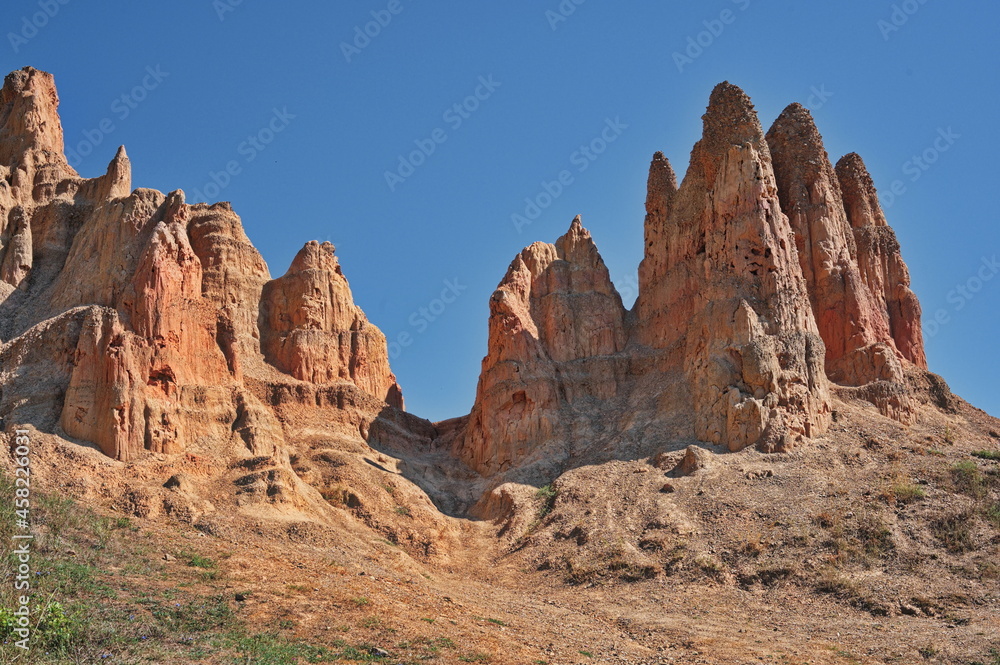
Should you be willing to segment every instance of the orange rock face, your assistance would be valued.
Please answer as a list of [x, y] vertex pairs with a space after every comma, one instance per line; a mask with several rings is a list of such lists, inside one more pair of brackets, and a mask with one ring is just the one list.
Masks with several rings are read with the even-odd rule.
[[611, 357], [626, 347], [625, 310], [593, 241], [577, 217], [568, 231], [554, 245], [538, 242], [525, 249], [514, 259], [490, 300], [489, 353], [483, 360], [476, 401], [463, 434], [456, 439], [452, 450], [471, 467], [487, 475], [506, 470], [524, 458], [541, 442], [567, 435], [564, 410], [589, 399], [607, 399], [616, 394], [621, 370]]
[[[639, 339], [645, 344], [671, 353], [673, 362], [683, 368], [691, 389], [697, 438], [727, 446], [731, 451], [766, 441], [768, 446], [777, 445], [787, 436], [809, 436], [824, 431], [829, 417], [829, 398], [822, 363], [824, 350], [809, 303], [789, 222], [781, 209], [769, 149], [749, 98], [736, 87], [723, 83], [714, 90], [704, 120], [704, 136], [692, 150], [691, 164], [679, 189], [672, 194], [669, 186], [651, 190], [648, 200], [667, 199], [666, 205], [654, 205], [647, 219], [647, 244], [640, 276], [638, 303]], [[658, 156], [653, 163], [652, 183], [660, 166]]]
[[[182, 192], [131, 191], [131, 163], [121, 147], [103, 177], [81, 179], [66, 162], [55, 86], [51, 75], [30, 68], [9, 74], [0, 96], [0, 315], [0, 414], [97, 445], [109, 456], [128, 461], [147, 451], [168, 454], [206, 445], [222, 451], [233, 445], [257, 453], [272, 451], [282, 431], [263, 400], [270, 389], [302, 379], [322, 383], [346, 381], [401, 409], [403, 397], [389, 369], [384, 336], [357, 309], [330, 248], [311, 242], [286, 277], [271, 282], [267, 266], [245, 236], [240, 221], [227, 204], [187, 206]], [[279, 339], [278, 365], [295, 375], [282, 375], [264, 361], [258, 324], [266, 284], [275, 325], [262, 330], [269, 343]], [[313, 298], [314, 287], [326, 294], [323, 303]]]
[[901, 355], [921, 369], [927, 368], [921, 325], [921, 309], [917, 298], [910, 288], [909, 271], [902, 258], [899, 244], [882, 211], [873, 182], [861, 158], [854, 152], [842, 158], [835, 168], [842, 190], [848, 219], [853, 230], [858, 249], [858, 261], [861, 275], [888, 320], [894, 342]]
[[567, 464], [630, 457], [698, 440], [736, 451], [751, 445], [777, 451], [826, 430], [836, 398], [868, 400], [887, 416], [906, 422], [913, 414], [908, 381], [926, 367], [917, 302], [900, 251], [860, 157], [848, 155], [833, 168], [809, 112], [795, 104], [785, 110], [765, 137], [751, 101], [739, 88], [723, 82], [712, 93], [699, 140], [681, 185], [663, 153], [654, 154], [647, 185], [644, 249], [635, 308], [626, 311], [590, 234], [577, 218], [554, 244], [535, 243], [517, 255], [490, 300], [489, 340], [472, 412], [437, 427], [402, 413], [403, 397], [389, 364], [385, 338], [356, 305], [331, 243], [307, 242], [284, 275], [274, 280], [228, 203], [186, 205], [183, 193], [131, 188], [130, 158], [120, 148], [103, 176], [84, 180], [65, 160], [53, 77], [29, 68], [8, 75], [0, 97], [0, 416], [92, 444], [118, 460], [186, 451], [289, 456], [284, 436], [310, 436], [329, 426], [351, 439], [435, 442], [482, 474], [530, 482], [555, 477]]
[[399, 408], [403, 407], [401, 391], [389, 367], [386, 339], [355, 304], [347, 281], [342, 272], [332, 243], [311, 241], [300, 250], [285, 275], [265, 285], [262, 299], [263, 349], [269, 362], [300, 380], [318, 383], [345, 380]]
[[765, 450], [780, 450], [801, 439], [822, 434], [829, 424], [835, 384], [872, 403], [886, 416], [907, 422], [914, 414], [905, 377], [908, 362], [924, 367], [918, 307], [895, 240], [886, 224], [866, 171], [850, 157], [834, 170], [809, 112], [796, 103], [784, 111], [766, 137], [748, 96], [726, 82], [713, 91], [704, 120], [704, 135], [692, 151], [690, 165], [680, 186], [668, 160], [658, 151], [652, 159], [647, 186], [644, 257], [639, 268], [639, 295], [632, 313], [625, 313], [609, 294], [614, 292], [602, 264], [584, 257], [597, 256], [591, 242], [579, 259], [569, 259], [561, 247], [581, 234], [576, 224], [555, 246], [536, 243], [518, 255], [491, 300], [489, 345], [474, 406], [468, 419], [449, 422], [445, 438], [470, 466], [487, 475], [537, 464], [539, 456], [564, 457], [582, 439], [600, 440], [605, 447], [627, 447], [650, 437], [693, 438], [738, 450], [754, 444]]

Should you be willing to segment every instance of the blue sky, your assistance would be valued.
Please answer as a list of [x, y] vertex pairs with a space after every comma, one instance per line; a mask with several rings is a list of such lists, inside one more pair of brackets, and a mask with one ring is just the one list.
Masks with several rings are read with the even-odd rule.
[[[603, 0], [482, 3], [370, 0], [337, 3], [198, 0], [165, 3], [6, 0], [0, 12], [4, 71], [31, 65], [55, 73], [68, 146], [83, 176], [100, 175], [120, 143], [128, 147], [135, 185], [231, 201], [274, 275], [283, 274], [297, 250], [309, 239], [334, 241], [358, 303], [394, 344], [392, 363], [412, 412], [436, 420], [468, 412], [486, 345], [488, 298], [516, 252], [534, 240], [555, 241], [578, 212], [592, 233], [627, 304], [635, 298], [636, 268], [641, 257], [644, 189], [650, 155], [662, 149], [683, 174], [712, 86], [727, 79], [752, 96], [765, 127], [793, 100], [811, 106], [833, 161], [853, 150], [863, 155], [880, 190], [899, 192], [887, 207], [925, 313], [929, 361], [959, 395], [998, 415], [1000, 277], [989, 260], [1000, 253], [1000, 232], [992, 199], [999, 143], [997, 78], [1000, 53], [995, 36], [1000, 10], [994, 3], [928, 0], [811, 3], [755, 0], [613, 3]], [[515, 225], [512, 215], [526, 216], [527, 198], [541, 204], [536, 218]]]

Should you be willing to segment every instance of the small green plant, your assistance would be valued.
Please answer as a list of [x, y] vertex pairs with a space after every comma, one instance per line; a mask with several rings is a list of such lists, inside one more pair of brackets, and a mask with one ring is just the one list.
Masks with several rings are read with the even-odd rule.
[[973, 456], [981, 459], [993, 461], [1000, 461], [1000, 451], [990, 450], [980, 450], [972, 453]]
[[907, 504], [922, 500], [926, 497], [926, 492], [921, 486], [909, 483], [898, 483], [892, 486], [892, 494], [898, 503]]
[[361, 607], [370, 605], [370, 600], [366, 597], [358, 597], [351, 600], [356, 606]]
[[397, 506], [394, 511], [401, 516], [410, 517], [411, 513], [410, 509], [404, 506]]
[[187, 561], [187, 565], [191, 567], [196, 567], [204, 569], [217, 569], [217, 564], [213, 559], [194, 553], [186, 552], [182, 552], [177, 556], [180, 558]]
[[491, 656], [485, 653], [477, 652], [477, 653], [465, 655], [459, 657], [459, 661], [464, 662], [491, 662]]
[[956, 441], [955, 435], [953, 430], [948, 426], [946, 426], [944, 431], [943, 438], [944, 442], [949, 445], [953, 445]]
[[546, 485], [541, 487], [537, 490], [536, 495], [542, 502], [538, 510], [537, 515], [538, 520], [544, 519], [553, 509], [559, 491], [551, 485]]
[[964, 460], [954, 464], [951, 468], [951, 472], [952, 480], [957, 490], [974, 498], [981, 498], [985, 496], [986, 488], [986, 484], [984, 476], [980, 471], [977, 464], [971, 460]]
[[1000, 503], [995, 503], [984, 510], [984, 517], [993, 524], [995, 528], [1000, 529]]
[[[79, 617], [67, 613], [59, 602], [50, 602], [41, 612], [40, 618], [31, 620], [37, 621], [37, 625], [32, 634], [32, 644], [61, 653], [65, 651], [80, 635], [84, 629], [83, 625]], [[0, 608], [0, 640], [8, 642], [21, 638], [13, 631], [18, 627], [18, 619], [14, 616], [13, 611], [7, 608]], [[37, 608], [33, 612], [40, 612]]]
[[593, 653], [588, 651], [582, 650], [580, 650], [579, 653], [584, 656], [589, 658], [593, 658], [594, 657]]

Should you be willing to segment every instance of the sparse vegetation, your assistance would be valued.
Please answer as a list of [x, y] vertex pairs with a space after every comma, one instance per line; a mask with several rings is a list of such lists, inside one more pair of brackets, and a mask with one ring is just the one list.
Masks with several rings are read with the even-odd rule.
[[891, 487], [892, 496], [895, 502], [907, 504], [922, 500], [926, 498], [926, 492], [922, 486], [910, 483], [896, 483]]
[[973, 456], [982, 459], [992, 461], [1000, 461], [1000, 451], [992, 450], [980, 450], [972, 453]]
[[542, 520], [552, 511], [559, 491], [551, 485], [546, 485], [539, 488], [536, 493], [537, 497], [541, 502], [537, 512], [537, 519]]
[[973, 550], [975, 546], [972, 534], [972, 523], [975, 518], [975, 513], [971, 510], [965, 509], [948, 513], [931, 523], [931, 529], [934, 534], [948, 551], [957, 554], [961, 554]]
[[952, 481], [955, 487], [956, 491], [966, 494], [979, 500], [985, 496], [986, 488], [986, 480], [983, 473], [979, 469], [977, 464], [971, 460], [963, 460], [953, 465], [950, 470]]

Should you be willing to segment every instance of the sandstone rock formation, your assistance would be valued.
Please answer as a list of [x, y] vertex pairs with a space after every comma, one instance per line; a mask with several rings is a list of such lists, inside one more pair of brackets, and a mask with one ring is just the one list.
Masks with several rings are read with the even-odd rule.
[[[402, 394], [389, 365], [385, 338], [356, 305], [331, 243], [307, 242], [284, 275], [274, 280], [228, 203], [188, 205], [181, 191], [132, 190], [130, 160], [122, 147], [99, 178], [83, 179], [66, 162], [53, 77], [28, 67], [7, 77], [0, 99], [0, 417], [95, 446], [119, 461], [196, 451], [222, 459], [256, 454], [268, 483], [247, 482], [255, 497], [282, 496], [309, 476], [331, 491], [342, 474], [327, 441], [331, 435], [363, 455], [370, 445], [424, 446], [430, 460], [449, 453], [483, 476], [526, 482], [552, 478], [570, 464], [681, 451], [697, 440], [735, 451], [754, 445], [771, 452], [825, 432], [836, 398], [868, 400], [887, 416], [906, 422], [912, 417], [911, 382], [928, 385], [917, 301], [900, 251], [860, 157], [848, 155], [833, 169], [809, 112], [795, 104], [784, 111], [766, 137], [748, 96], [727, 82], [712, 91], [702, 133], [680, 186], [668, 160], [658, 151], [649, 169], [639, 296], [632, 311], [626, 311], [594, 242], [578, 217], [554, 244], [535, 243], [517, 255], [490, 300], [489, 343], [471, 414], [436, 426], [402, 412]], [[419, 474], [452, 483], [436, 462], [426, 461]], [[449, 505], [468, 506], [478, 498], [459, 491]]]
[[[926, 368], [920, 336], [920, 312], [894, 237], [885, 223], [871, 181], [857, 157], [847, 156], [834, 170], [809, 112], [796, 103], [786, 109], [765, 136], [749, 98], [739, 88], [723, 82], [712, 93], [704, 120], [704, 135], [692, 151], [690, 164], [680, 187], [671, 164], [660, 151], [653, 156], [647, 184], [644, 257], [639, 268], [639, 296], [630, 314], [599, 297], [614, 290], [593, 262], [584, 262], [579, 270], [600, 279], [562, 280], [557, 303], [583, 299], [572, 317], [553, 312], [543, 256], [565, 257], [552, 246], [536, 243], [517, 257], [491, 300], [489, 345], [474, 406], [468, 420], [448, 422], [445, 441], [476, 470], [488, 475], [570, 448], [578, 439], [618, 440], [606, 446], [628, 446], [637, 438], [699, 439], [735, 451], [754, 444], [765, 450], [783, 450], [801, 438], [822, 435], [830, 421], [834, 386], [839, 396], [871, 402], [886, 416], [909, 423], [914, 409], [906, 379], [908, 368]], [[586, 397], [588, 419], [566, 406]]]
[[356, 305], [331, 243], [311, 241], [296, 255], [286, 275], [266, 284], [262, 297], [263, 345], [265, 356], [277, 367], [301, 380], [322, 383], [338, 380], [349, 380], [368, 393], [382, 397], [391, 405], [403, 408], [402, 393], [390, 369], [385, 336], [370, 323]]
[[852, 152], [837, 162], [836, 171], [843, 193], [848, 220], [853, 228], [858, 250], [858, 261], [862, 277], [877, 300], [888, 320], [895, 345], [903, 357], [922, 369], [927, 368], [921, 328], [921, 309], [916, 296], [910, 288], [910, 275], [901, 255], [899, 244], [882, 211], [873, 182], [860, 156]]
[[749, 98], [736, 87], [724, 82], [714, 89], [704, 120], [704, 135], [693, 150], [689, 169], [678, 191], [671, 196], [666, 214], [649, 221], [662, 227], [648, 235], [660, 237], [660, 243], [647, 244], [645, 262], [659, 267], [645, 270], [639, 286], [639, 310], [664, 312], [660, 320], [640, 317], [641, 339], [653, 347], [673, 351], [691, 386], [697, 438], [738, 450], [766, 439], [769, 446], [779, 446], [785, 436], [812, 435], [824, 431], [829, 417], [829, 397], [822, 365], [823, 348], [810, 307], [790, 226], [779, 204], [768, 144]]
[[[772, 152], [782, 208], [789, 217], [795, 236], [801, 266], [820, 333], [826, 346], [826, 370], [831, 381], [841, 385], [858, 387], [881, 381], [893, 384], [879, 389], [870, 387], [865, 392], [885, 415], [902, 420], [910, 419], [912, 408], [904, 398], [886, 402], [885, 393], [902, 394], [898, 388], [905, 382], [901, 359], [913, 360], [912, 342], [908, 342], [909, 356], [898, 349], [892, 332], [884, 285], [879, 283], [877, 292], [872, 291], [873, 279], [862, 277], [862, 266], [871, 263], [871, 248], [867, 242], [859, 246], [846, 209], [839, 178], [825, 151], [821, 137], [808, 110], [798, 104], [793, 104], [783, 111], [768, 133], [767, 140]], [[878, 209], [877, 198], [859, 198], [852, 183], [849, 190], [855, 209], [853, 216], [868, 221]], [[901, 288], [908, 287], [908, 276], [898, 273], [890, 277]], [[908, 313], [920, 324], [918, 309]], [[873, 188], [868, 193], [875, 196]]]
[[[360, 420], [374, 421], [386, 401], [401, 409], [403, 399], [389, 368], [384, 336], [357, 309], [330, 246], [310, 243], [285, 277], [272, 282], [262, 257], [250, 243], [229, 204], [187, 205], [180, 190], [167, 195], [148, 189], [131, 190], [131, 166], [123, 147], [119, 149], [103, 177], [84, 180], [66, 163], [54, 81], [49, 74], [28, 68], [9, 74], [0, 95], [0, 324], [0, 416], [97, 445], [106, 455], [127, 462], [147, 451], [170, 454], [192, 449], [224, 451], [234, 447], [256, 453], [272, 451], [283, 433], [267, 403], [281, 386], [298, 384], [298, 379], [368, 391], [377, 398]], [[261, 335], [270, 343], [286, 344], [275, 363], [294, 376], [283, 375], [263, 361]]]
[[537, 242], [518, 254], [490, 299], [489, 354], [483, 360], [476, 401], [463, 436], [456, 439], [453, 452], [473, 468], [487, 475], [505, 470], [528, 455], [537, 443], [567, 435], [564, 407], [590, 399], [608, 399], [616, 393], [621, 369], [611, 358], [626, 346], [625, 309], [593, 240], [577, 216], [566, 233], [553, 244]]

